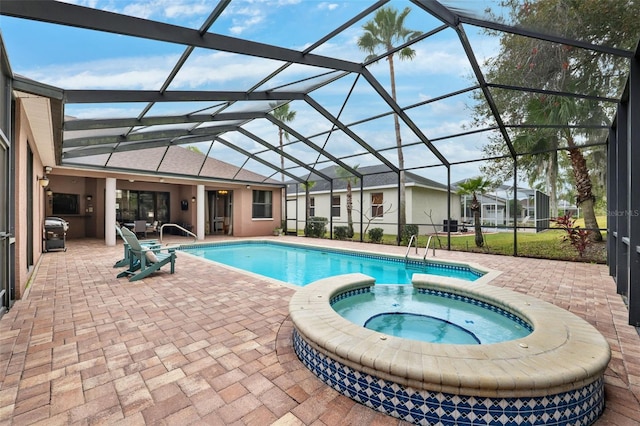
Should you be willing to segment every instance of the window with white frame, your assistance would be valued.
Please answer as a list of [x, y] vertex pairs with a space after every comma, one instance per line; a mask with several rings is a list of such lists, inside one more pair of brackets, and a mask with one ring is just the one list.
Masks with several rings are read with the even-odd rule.
[[309, 211], [309, 215], [310, 217], [314, 217], [315, 215], [315, 197], [310, 197], [309, 202], [309, 207], [310, 205]]
[[253, 191], [252, 218], [272, 218], [272, 191], [254, 190]]
[[340, 215], [340, 196], [333, 196], [332, 199], [332, 204], [331, 211], [332, 217], [339, 217]]
[[383, 197], [383, 192], [377, 193], [371, 193], [371, 201], [372, 217], [377, 217], [382, 218], [384, 214]]

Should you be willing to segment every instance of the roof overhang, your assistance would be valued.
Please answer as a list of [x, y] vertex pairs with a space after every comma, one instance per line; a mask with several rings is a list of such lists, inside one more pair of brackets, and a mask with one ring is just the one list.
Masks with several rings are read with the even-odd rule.
[[48, 166], [52, 167], [57, 164], [56, 159], [53, 123], [53, 114], [52, 110], [51, 99], [36, 95], [18, 91], [14, 91], [14, 95], [20, 102], [27, 118], [33, 137], [33, 141], [38, 154], [44, 166]]

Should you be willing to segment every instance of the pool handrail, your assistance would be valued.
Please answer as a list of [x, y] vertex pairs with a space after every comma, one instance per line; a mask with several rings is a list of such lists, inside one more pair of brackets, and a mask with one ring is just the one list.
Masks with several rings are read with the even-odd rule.
[[418, 253], [418, 249], [417, 236], [416, 234], [412, 234], [410, 238], [405, 256], [405, 262], [409, 261], [408, 260], [409, 251], [410, 251], [412, 243], [415, 241], [415, 250], [417, 255]]
[[163, 235], [163, 230], [165, 226], [175, 227], [182, 231], [183, 232], [190, 235], [194, 237], [194, 242], [198, 241], [197, 240], [197, 235], [177, 224], [171, 223], [166, 223], [161, 225], [160, 229], [159, 238], [160, 243], [162, 243]]
[[[431, 241], [433, 236], [431, 234], [428, 238], [428, 240], [425, 248], [425, 252], [423, 257], [423, 261], [426, 261], [426, 259]], [[434, 241], [433, 250], [433, 255], [431, 256], [435, 257], [435, 239]]]

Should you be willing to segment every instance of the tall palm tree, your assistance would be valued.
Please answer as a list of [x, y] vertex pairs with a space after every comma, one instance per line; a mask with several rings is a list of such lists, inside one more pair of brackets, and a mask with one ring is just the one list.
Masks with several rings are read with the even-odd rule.
[[589, 232], [589, 237], [594, 241], [602, 241], [602, 235], [599, 229], [595, 212], [595, 197], [593, 193], [591, 180], [585, 157], [576, 142], [574, 134], [569, 125], [574, 122], [575, 118], [586, 114], [595, 109], [591, 103], [584, 101], [578, 101], [563, 97], [545, 98], [536, 98], [528, 104], [528, 114], [541, 122], [545, 118], [552, 123], [560, 123], [566, 126], [559, 130], [558, 134], [567, 144], [567, 149], [575, 182], [576, 196], [576, 206], [582, 208], [585, 222], [585, 227]]
[[[278, 106], [272, 111], [272, 115], [278, 120], [282, 122], [286, 123], [290, 122], [294, 120], [296, 115], [296, 111], [290, 110], [288, 103]], [[289, 134], [282, 128], [278, 126], [279, 142], [279, 147], [282, 152], [283, 146], [283, 139], [289, 140]], [[281, 165], [281, 170], [284, 171], [284, 156], [280, 155]], [[282, 171], [281, 176], [282, 183], [285, 179], [284, 174]], [[270, 106], [274, 107], [277, 105], [273, 102]]]
[[[395, 45], [404, 43], [422, 34], [420, 31], [410, 30], [404, 27], [404, 22], [411, 9], [407, 6], [400, 14], [394, 7], [383, 7], [378, 9], [373, 18], [363, 26], [364, 33], [357, 41], [358, 47], [369, 54], [365, 61], [377, 57], [376, 51], [379, 47], [384, 52], [389, 52], [393, 50]], [[404, 161], [402, 149], [402, 143], [398, 115], [393, 115], [398, 157], [398, 166], [400, 172], [399, 222], [401, 233], [406, 223], [406, 207], [405, 184]], [[401, 60], [414, 58], [416, 52], [408, 46], [396, 52], [390, 53], [386, 56], [389, 66], [392, 99], [397, 103], [394, 62], [394, 57], [396, 53]]]
[[[352, 194], [352, 185], [358, 182], [358, 178], [349, 171], [341, 167], [336, 167], [336, 174], [338, 178], [345, 181], [347, 185], [346, 201], [348, 224], [348, 233], [347, 237], [352, 238], [354, 234], [353, 225], [352, 213], [353, 209]], [[356, 165], [352, 168], [355, 170], [359, 167]]]
[[477, 247], [483, 247], [484, 241], [481, 228], [480, 217], [480, 211], [481, 207], [476, 194], [483, 194], [489, 191], [493, 185], [491, 181], [480, 176], [466, 180], [458, 185], [458, 195], [472, 195], [472, 200], [470, 208], [473, 213], [474, 217], [475, 243]]

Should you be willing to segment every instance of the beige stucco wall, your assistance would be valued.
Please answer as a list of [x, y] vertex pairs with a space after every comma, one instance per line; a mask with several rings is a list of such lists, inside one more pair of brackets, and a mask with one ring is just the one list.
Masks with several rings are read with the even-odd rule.
[[[430, 234], [435, 232], [434, 224], [438, 232], [442, 232], [443, 228], [443, 221], [447, 219], [447, 191], [442, 191], [434, 190], [422, 187], [412, 187], [408, 189], [407, 198], [407, 223], [419, 224], [419, 234]], [[451, 197], [450, 210], [451, 220], [460, 220], [460, 196], [452, 192]]]
[[[20, 99], [17, 98], [16, 106], [14, 152], [15, 158], [15, 233], [17, 237], [15, 243], [15, 253], [16, 299], [20, 299], [23, 295], [34, 268], [42, 254], [42, 227], [45, 211], [45, 194], [37, 179], [43, 175], [43, 165], [36, 148], [32, 129]], [[31, 229], [33, 249], [33, 263], [28, 265], [28, 251], [29, 219], [27, 214], [29, 203], [33, 205], [33, 212]], [[29, 146], [33, 154], [33, 174], [28, 177], [28, 150]], [[32, 202], [28, 196], [28, 185], [32, 186], [33, 196]]]
[[[359, 233], [360, 211], [363, 211], [363, 230], [374, 228], [382, 228], [387, 235], [397, 235], [398, 194], [397, 188], [377, 188], [365, 189], [361, 205], [360, 200], [360, 190], [352, 190], [354, 231]], [[447, 217], [447, 195], [446, 191], [408, 185], [406, 189], [406, 218], [408, 224], [418, 224], [420, 234], [435, 232], [426, 212], [431, 212], [433, 221], [438, 227], [438, 231], [442, 231], [442, 223]], [[315, 200], [315, 216], [324, 217], [330, 220], [331, 208], [331, 194], [327, 192], [322, 192], [310, 194]], [[288, 215], [291, 219], [297, 212], [298, 229], [304, 229], [305, 211], [305, 197], [303, 193], [298, 200], [296, 209], [295, 197], [290, 194], [288, 208], [296, 211]], [[340, 217], [333, 217], [333, 226], [346, 226], [347, 222], [346, 197], [346, 190], [333, 191], [333, 196], [340, 196]], [[371, 193], [383, 192], [384, 217], [372, 218], [371, 201]], [[451, 199], [451, 219], [458, 219], [460, 214], [460, 197], [452, 192]], [[327, 225], [327, 236], [329, 230]]]
[[[234, 220], [233, 231], [233, 235], [241, 237], [254, 236], [262, 236], [273, 235], [273, 230], [277, 227], [281, 227], [281, 215], [282, 209], [281, 204], [281, 192], [279, 188], [264, 188], [252, 187], [248, 189], [244, 188], [234, 191], [233, 206], [233, 216]], [[272, 218], [258, 219], [252, 219], [253, 189], [266, 190], [272, 190], [273, 194], [272, 198], [273, 204]]]

